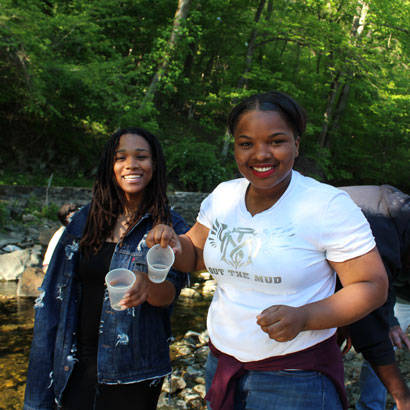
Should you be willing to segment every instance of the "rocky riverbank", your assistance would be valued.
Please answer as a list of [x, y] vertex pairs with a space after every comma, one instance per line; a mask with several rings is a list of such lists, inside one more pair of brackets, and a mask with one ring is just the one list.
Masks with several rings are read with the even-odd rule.
[[[15, 297], [0, 297], [0, 316], [3, 312], [7, 319], [0, 320], [0, 392], [0, 409], [14, 410], [21, 409], [24, 395], [26, 369], [33, 322], [31, 311], [21, 306], [17, 308], [10, 308], [10, 305], [17, 305]], [[208, 338], [206, 330], [200, 331], [194, 331], [188, 330], [182, 338], [171, 343], [171, 354], [173, 370], [170, 380], [165, 381], [158, 405], [158, 410], [169, 410], [190, 409], [205, 410], [206, 406], [203, 398], [205, 394], [205, 363], [208, 352], [207, 342]], [[350, 405], [349, 409], [354, 409], [354, 405], [359, 395], [359, 373], [362, 360], [360, 356], [351, 350], [345, 357], [345, 380]], [[397, 356], [405, 379], [410, 382], [410, 352], [399, 352]], [[192, 292], [187, 292], [191, 295], [181, 297], [180, 302], [196, 309], [197, 303], [192, 297]], [[18, 319], [13, 323], [7, 321], [14, 318], [17, 310], [26, 315], [31, 315], [28, 320]], [[393, 409], [393, 404], [389, 396], [387, 409]], [[200, 299], [203, 303], [209, 301], [209, 296]], [[199, 299], [200, 290], [196, 290], [195, 296]]]

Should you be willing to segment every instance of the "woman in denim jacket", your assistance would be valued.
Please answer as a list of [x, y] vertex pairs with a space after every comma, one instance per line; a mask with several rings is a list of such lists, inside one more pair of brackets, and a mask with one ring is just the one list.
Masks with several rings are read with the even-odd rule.
[[[148, 249], [145, 242], [146, 235], [155, 224], [164, 223], [172, 226], [178, 234], [186, 232], [187, 228], [182, 218], [170, 210], [166, 194], [166, 179], [165, 162], [160, 144], [152, 134], [138, 127], [117, 131], [107, 143], [99, 166], [91, 203], [75, 214], [56, 247], [41, 289], [41, 293], [35, 304], [35, 325], [28, 372], [24, 409], [105, 409], [155, 409], [164, 377], [171, 372], [169, 353], [169, 341], [171, 336], [170, 317], [173, 304], [186, 280], [186, 275], [171, 269], [166, 280], [158, 285], [148, 280], [145, 256]], [[129, 269], [135, 272], [136, 282], [132, 289], [121, 302], [124, 310], [118, 311], [111, 309], [103, 278], [109, 270], [120, 267]]]

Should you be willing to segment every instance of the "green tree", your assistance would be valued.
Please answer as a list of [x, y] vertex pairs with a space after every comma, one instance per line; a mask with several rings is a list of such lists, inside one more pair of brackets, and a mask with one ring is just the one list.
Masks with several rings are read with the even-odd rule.
[[[226, 117], [233, 104], [241, 98], [254, 92], [278, 89], [291, 94], [306, 108], [309, 119], [307, 131], [302, 140], [302, 155], [312, 167], [306, 171], [334, 184], [391, 183], [405, 190], [410, 188], [407, 173], [409, 159], [407, 115], [408, 107], [409, 3], [404, 0], [389, 1], [383, 0], [214, 0], [195, 2], [188, 0], [160, 0], [154, 3], [148, 0], [101, 0], [97, 2], [56, 0], [3, 0], [0, 12], [0, 95], [1, 166], [21, 171], [91, 176], [105, 137], [120, 125], [141, 125], [158, 134], [167, 152], [173, 185], [193, 189], [207, 189], [229, 175], [234, 166], [226, 130]], [[214, 174], [201, 165], [211, 159], [195, 151], [205, 151], [213, 157]], [[200, 158], [189, 173], [181, 164], [188, 164], [187, 154]], [[196, 149], [186, 150], [189, 143]]]

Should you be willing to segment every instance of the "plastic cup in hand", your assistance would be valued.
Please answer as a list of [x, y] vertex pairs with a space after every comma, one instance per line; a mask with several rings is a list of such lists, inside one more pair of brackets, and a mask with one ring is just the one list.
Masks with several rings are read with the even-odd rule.
[[152, 282], [156, 283], [160, 283], [164, 281], [170, 269], [174, 262], [175, 258], [174, 252], [170, 246], [163, 248], [158, 244], [150, 248], [146, 255], [148, 268], [148, 277]]
[[113, 310], [122, 310], [125, 308], [119, 304], [126, 292], [130, 290], [134, 283], [136, 279], [135, 274], [131, 271], [127, 269], [123, 268], [114, 269], [109, 271], [105, 277], [105, 280], [109, 294], [110, 303]]

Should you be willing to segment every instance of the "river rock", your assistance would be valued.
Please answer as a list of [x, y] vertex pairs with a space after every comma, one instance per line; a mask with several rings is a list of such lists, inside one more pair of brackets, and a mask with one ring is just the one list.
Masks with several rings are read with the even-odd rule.
[[[206, 393], [206, 389], [204, 383], [202, 384], [198, 384], [193, 387], [193, 390], [197, 393], [199, 394], [202, 399], [205, 397]], [[203, 378], [202, 379], [203, 381]]]
[[17, 291], [17, 297], [37, 297], [40, 293], [38, 289], [41, 285], [44, 278], [44, 274], [41, 268], [37, 267], [28, 267], [22, 274], [19, 278], [18, 282]]
[[2, 249], [3, 250], [5, 246], [12, 245], [17, 245], [24, 241], [24, 233], [20, 233], [13, 230], [9, 232], [0, 232], [0, 249]]
[[209, 297], [213, 295], [216, 289], [217, 284], [215, 280], [210, 279], [205, 282], [202, 288], [202, 294], [205, 296]]
[[184, 341], [187, 343], [189, 343], [194, 346], [198, 345], [200, 336], [201, 335], [199, 332], [195, 332], [195, 331], [190, 330], [186, 332], [184, 336]]
[[19, 246], [10, 244], [6, 245], [3, 249], [2, 247], [2, 250], [8, 253], [13, 252], [18, 250], [22, 250]]
[[169, 396], [169, 394], [162, 392], [159, 398], [158, 404], [157, 407], [158, 410], [187, 410], [188, 406], [183, 399], [176, 399]]
[[202, 400], [201, 396], [197, 393], [189, 389], [185, 389], [180, 395], [182, 398], [194, 408], [198, 408], [199, 405]]
[[209, 337], [208, 330], [206, 329], [200, 333], [199, 338], [199, 342], [200, 340], [201, 345], [207, 345], [209, 341]]
[[188, 344], [184, 341], [180, 342], [176, 342], [174, 345], [178, 355], [182, 356], [186, 356], [190, 355], [193, 351], [193, 350], [192, 346], [186, 345]]
[[177, 407], [173, 407], [172, 405], [173, 403], [171, 402], [170, 395], [165, 392], [162, 392], [159, 397], [159, 399], [157, 405], [157, 409], [162, 410], [173, 410]]
[[39, 265], [41, 262], [41, 247], [37, 245], [32, 247], [0, 255], [0, 280], [17, 280], [27, 267]]
[[171, 379], [169, 382], [169, 378], [166, 378], [163, 385], [162, 390], [167, 393], [171, 393], [172, 394], [180, 390], [182, 390], [186, 387], [186, 383], [184, 379], [180, 375], [174, 374], [171, 375]]
[[186, 368], [186, 374], [191, 377], [195, 380], [202, 376], [203, 372], [202, 369], [196, 368], [192, 365], [188, 365]]
[[199, 385], [203, 385], [205, 388], [205, 378], [202, 376], [198, 376], [200, 377], [195, 377], [195, 379], [194, 379], [197, 384]]
[[28, 265], [31, 258], [31, 253], [30, 249], [24, 249], [0, 255], [0, 280], [15, 280], [23, 273], [25, 269]]
[[206, 361], [207, 358], [209, 353], [209, 347], [207, 346], [202, 346], [202, 347], [196, 350], [195, 353], [195, 358], [199, 361]]
[[27, 223], [34, 222], [36, 221], [36, 217], [34, 215], [30, 214], [26, 214], [22, 215], [22, 218], [23, 222]]
[[207, 271], [202, 271], [198, 273], [198, 276], [204, 280], [206, 281], [211, 279], [212, 278], [211, 274]]
[[58, 228], [57, 224], [56, 226], [55, 226], [48, 228], [41, 229], [39, 233], [38, 238], [39, 241], [42, 246], [47, 247], [48, 244], [52, 236], [56, 231]]
[[189, 288], [184, 288], [181, 290], [180, 297], [189, 299], [190, 300], [197, 300], [202, 298], [201, 294], [197, 291], [195, 289]]

